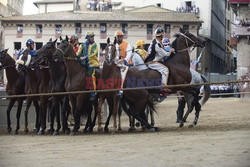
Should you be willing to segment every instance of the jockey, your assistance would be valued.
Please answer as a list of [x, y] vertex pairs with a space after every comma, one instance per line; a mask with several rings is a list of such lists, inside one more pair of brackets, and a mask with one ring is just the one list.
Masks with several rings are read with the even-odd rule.
[[[86, 39], [87, 39], [84, 43], [80, 44], [79, 48], [76, 54], [79, 58], [80, 63], [88, 69], [87, 76], [87, 77], [91, 77], [91, 79], [93, 83], [93, 89], [96, 90], [96, 83], [95, 72], [95, 68], [97, 68], [99, 67], [98, 54], [98, 49], [97, 45], [94, 40], [94, 33], [92, 32], [88, 32], [85, 38]], [[91, 95], [90, 100], [95, 100], [96, 94], [91, 92], [90, 97]]]
[[128, 65], [126, 64], [131, 63], [131, 61], [132, 49], [131, 45], [126, 41], [123, 40], [124, 34], [121, 30], [119, 30], [115, 32], [115, 36], [117, 40], [118, 44], [118, 49], [116, 50], [120, 52], [117, 52], [119, 56], [121, 59], [122, 60], [123, 60], [125, 65]]
[[[132, 64], [131, 56], [132, 54], [132, 49], [131, 45], [127, 42], [123, 40], [124, 34], [121, 30], [119, 30], [115, 32], [115, 37], [117, 40], [116, 48], [117, 54], [118, 59], [120, 59], [117, 65], [119, 67], [120, 67], [122, 83], [121, 84], [121, 88], [123, 88], [123, 85], [128, 69], [127, 65]], [[121, 91], [117, 94], [121, 96], [123, 92]]]
[[[164, 34], [164, 30], [161, 28], [157, 28], [155, 31], [155, 38], [152, 42], [149, 49], [149, 55], [146, 59], [145, 62], [148, 62], [148, 67], [151, 69], [156, 70], [161, 73], [162, 77], [162, 86], [166, 86], [168, 82], [169, 69], [166, 66], [161, 63], [160, 62], [164, 60], [164, 58], [168, 57], [173, 51], [174, 53], [174, 49], [170, 49], [170, 52], [166, 52], [164, 49], [162, 42], [162, 41]], [[164, 88], [164, 90], [169, 91], [171, 90]]]
[[74, 34], [70, 36], [69, 40], [70, 44], [72, 44], [74, 51], [77, 52], [79, 48], [79, 44], [78, 37], [76, 34]]
[[145, 42], [142, 40], [138, 40], [136, 43], [136, 48], [135, 52], [136, 52], [141, 56], [144, 61], [146, 57], [146, 55], [147, 53], [145, 49], [144, 50]]
[[[27, 47], [23, 52], [19, 53], [19, 54], [16, 61], [16, 65], [17, 65], [16, 67], [17, 69], [19, 64], [27, 66], [30, 64], [31, 60], [31, 58], [33, 58], [36, 54], [36, 50], [34, 50], [34, 41], [32, 39], [28, 39], [26, 42], [26, 47]], [[29, 52], [26, 62], [25, 63], [22, 59], [23, 54], [27, 49]]]

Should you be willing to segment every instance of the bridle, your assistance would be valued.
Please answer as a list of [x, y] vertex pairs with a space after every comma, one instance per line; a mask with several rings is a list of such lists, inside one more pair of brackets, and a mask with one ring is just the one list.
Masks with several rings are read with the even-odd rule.
[[[176, 53], [185, 52], [183, 51], [188, 51], [191, 46], [193, 46], [192, 50], [191, 50], [192, 52], [195, 48], [197, 44], [196, 42], [186, 35], [187, 31], [183, 34], [184, 33], [179, 33], [180, 35], [184, 37], [186, 45], [186, 48], [181, 50], [176, 51]], [[188, 40], [192, 42], [192, 44], [190, 47], [188, 44]]]

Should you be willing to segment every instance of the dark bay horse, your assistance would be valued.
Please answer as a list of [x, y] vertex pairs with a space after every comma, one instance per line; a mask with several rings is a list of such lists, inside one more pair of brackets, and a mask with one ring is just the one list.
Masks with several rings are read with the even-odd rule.
[[[25, 93], [28, 94], [34, 94], [39, 93], [40, 75], [40, 70], [38, 69], [32, 69], [31, 67], [27, 67], [23, 65], [19, 65], [18, 67], [22, 72], [22, 69], [25, 73], [26, 78], [25, 89]], [[40, 114], [39, 110], [40, 110], [38, 101], [39, 99], [39, 97], [27, 97], [27, 104], [25, 110], [25, 133], [28, 133], [28, 112], [33, 101], [36, 113], [36, 122], [34, 130], [36, 132], [38, 132], [40, 125], [39, 114]], [[29, 50], [25, 50], [22, 54], [23, 54], [22, 59], [24, 61], [26, 61], [29, 53]]]
[[[3, 49], [5, 50], [0, 51], [0, 63], [2, 64], [0, 68], [1, 69], [5, 69], [6, 71], [6, 76], [8, 81], [6, 89], [6, 93], [9, 95], [20, 95], [25, 93], [25, 75], [23, 71], [20, 72], [16, 70], [15, 65], [15, 60], [7, 53], [8, 51], [8, 49]], [[24, 98], [10, 98], [10, 99], [6, 113], [7, 113], [7, 129], [9, 134], [12, 130], [11, 126], [10, 113], [10, 112], [13, 106], [16, 101], [18, 102], [18, 106], [16, 115], [17, 123], [16, 129], [14, 133], [14, 134], [18, 134], [18, 130], [20, 129], [20, 116], [23, 102]]]
[[[67, 75], [65, 82], [65, 88], [67, 92], [76, 91], [81, 91], [86, 90], [87, 86], [87, 79], [86, 81], [87, 73], [87, 68], [83, 66], [79, 63], [75, 52], [73, 49], [72, 45], [67, 42], [67, 39], [66, 41], [62, 41], [58, 47], [53, 55], [53, 59], [56, 61], [60, 61], [64, 62], [66, 67]], [[69, 94], [70, 103], [72, 111], [73, 111], [75, 123], [74, 127], [71, 132], [71, 135], [75, 135], [78, 131], [80, 127], [80, 114], [82, 110], [84, 103], [83, 104], [85, 96], [86, 98], [86, 93], [84, 94]], [[95, 110], [95, 115], [90, 127], [89, 126], [90, 131], [92, 131], [95, 124], [95, 122], [97, 114], [97, 99], [94, 104]], [[98, 70], [96, 70], [96, 78], [98, 78], [99, 74]], [[88, 115], [92, 113], [91, 112], [91, 111], [87, 111], [85, 112], [89, 112]], [[89, 124], [89, 118], [86, 125]]]
[[[44, 67], [44, 63], [48, 64], [49, 69], [50, 81], [50, 91], [51, 93], [60, 92], [65, 92], [65, 81], [67, 73], [66, 72], [66, 68], [63, 62], [55, 62], [52, 58], [53, 53], [56, 51], [56, 44], [57, 40], [52, 41], [52, 38], [50, 41], [45, 44], [42, 48], [37, 51], [37, 56], [33, 59], [32, 63], [36, 66], [36, 65], [40, 68]], [[50, 129], [51, 133], [54, 133], [54, 135], [58, 135], [61, 127], [60, 118], [60, 104], [61, 106], [62, 114], [61, 112], [62, 118], [63, 132], [65, 133], [69, 133], [70, 129], [69, 131], [67, 120], [70, 109], [69, 107], [69, 103], [68, 96], [66, 95], [62, 95], [60, 96], [52, 96], [52, 107], [50, 111], [50, 118], [51, 116], [50, 123]], [[57, 128], [58, 129], [54, 130], [54, 120], [56, 114], [57, 124]]]
[[[167, 58], [164, 64], [169, 67], [170, 75], [169, 73], [168, 85], [184, 84], [188, 84], [191, 82], [190, 61], [189, 51], [189, 47], [193, 46], [197, 46], [204, 47], [206, 42], [196, 37], [192, 34], [188, 32], [184, 32], [181, 28], [180, 33], [177, 37], [175, 41], [175, 47], [176, 53]], [[156, 86], [161, 85], [161, 74], [154, 70], [144, 70], [140, 71], [134, 67], [130, 67], [127, 74], [124, 84], [124, 88], [129, 87], [135, 87]], [[111, 45], [111, 55], [109, 55], [110, 61], [115, 63], [117, 57], [116, 52], [115, 41], [113, 45]], [[180, 90], [191, 93], [196, 93], [194, 88], [179, 87], [177, 88], [171, 88], [173, 92]], [[137, 96], [136, 95], [133, 95], [130, 100], [135, 103], [142, 97], [132, 98]], [[152, 128], [146, 121], [142, 122], [147, 128]], [[160, 92], [160, 89], [153, 89], [148, 92]], [[124, 92], [125, 98], [127, 91]]]

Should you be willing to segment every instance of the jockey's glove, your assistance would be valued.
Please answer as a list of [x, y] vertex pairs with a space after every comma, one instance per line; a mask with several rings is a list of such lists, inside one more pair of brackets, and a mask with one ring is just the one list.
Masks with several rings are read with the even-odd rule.
[[16, 64], [24, 65], [24, 61], [19, 59], [19, 60], [16, 61]]

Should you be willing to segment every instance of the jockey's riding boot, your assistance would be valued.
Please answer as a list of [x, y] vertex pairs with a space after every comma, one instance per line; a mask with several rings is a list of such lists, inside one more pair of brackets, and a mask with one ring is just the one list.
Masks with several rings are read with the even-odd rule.
[[171, 89], [166, 87], [168, 85], [163, 83], [162, 86], [162, 88], [163, 86], [162, 91], [166, 93], [170, 93], [172, 90]]
[[96, 99], [96, 94], [95, 93], [91, 93], [90, 96], [90, 100], [93, 101]]

